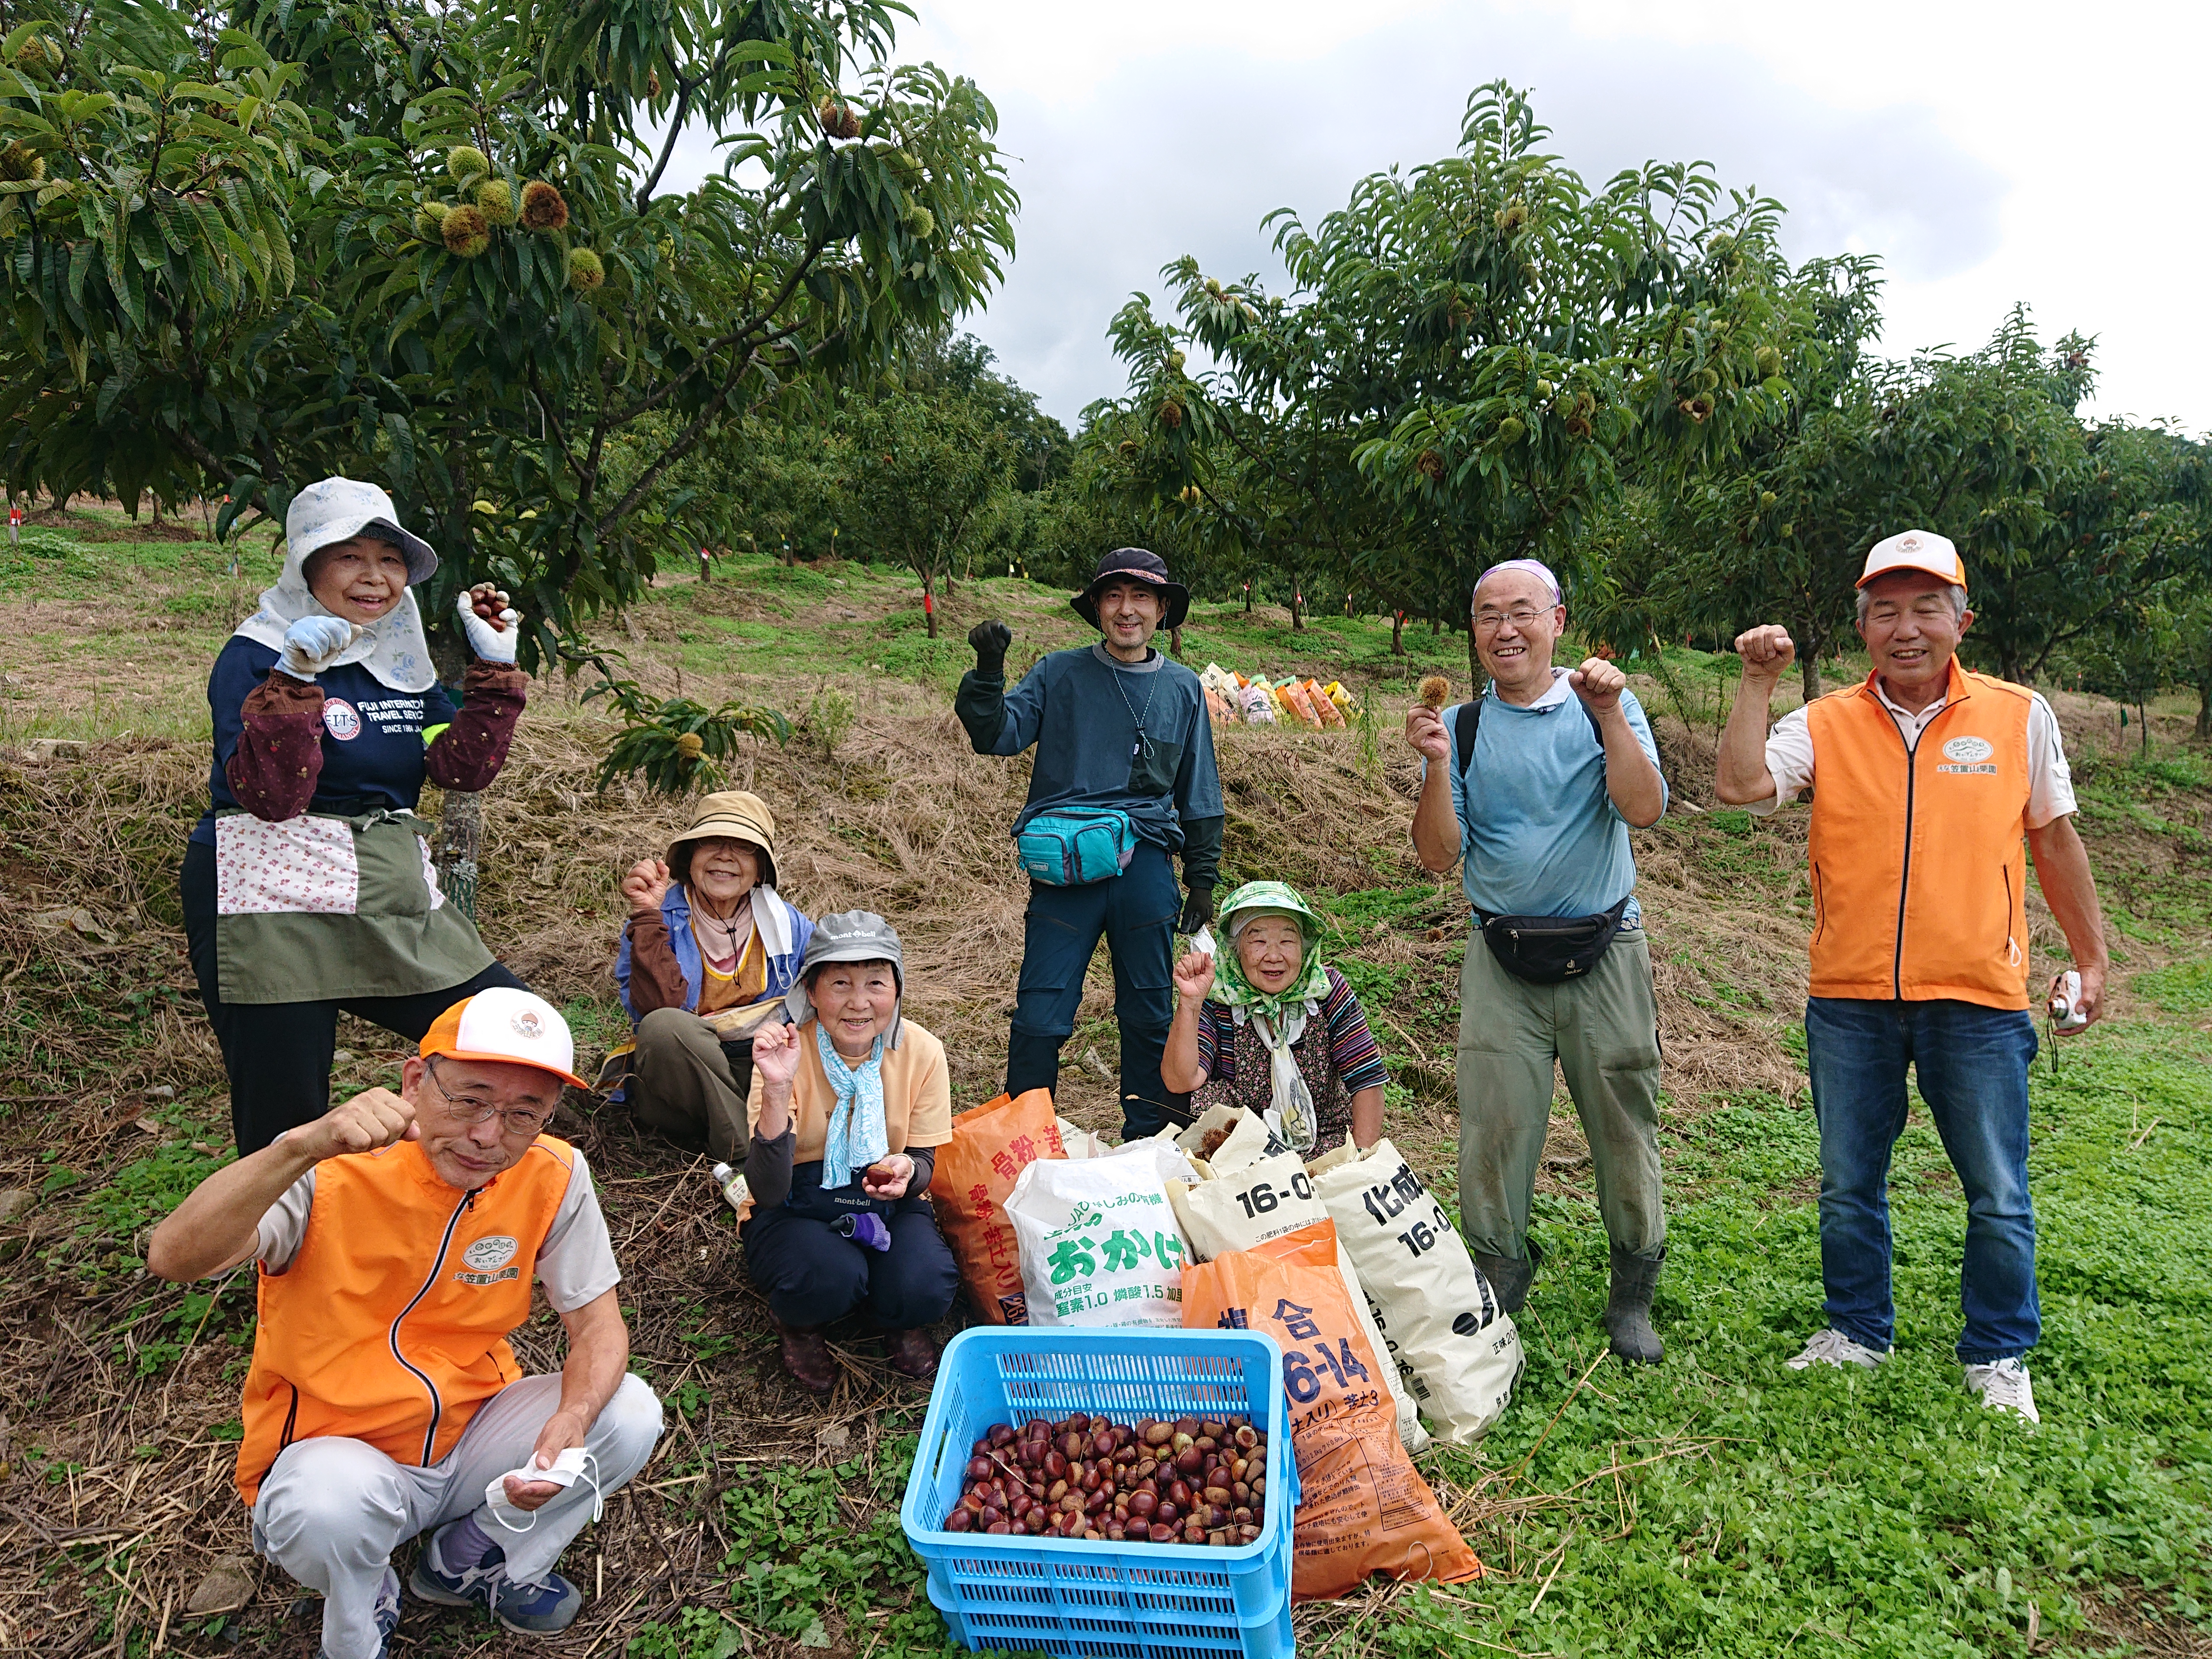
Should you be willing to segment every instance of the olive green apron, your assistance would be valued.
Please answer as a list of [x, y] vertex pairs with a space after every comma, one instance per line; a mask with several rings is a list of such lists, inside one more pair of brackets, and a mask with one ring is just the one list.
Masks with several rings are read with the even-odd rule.
[[465, 982], [494, 962], [472, 925], [440, 890], [426, 842], [434, 826], [407, 811], [377, 811], [355, 816], [313, 811], [274, 823], [229, 808], [216, 813], [216, 941], [219, 992], [225, 1004], [264, 1005], [419, 994]]

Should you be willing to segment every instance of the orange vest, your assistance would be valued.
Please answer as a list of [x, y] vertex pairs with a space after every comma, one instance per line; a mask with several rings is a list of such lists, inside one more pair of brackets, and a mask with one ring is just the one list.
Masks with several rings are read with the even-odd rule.
[[1814, 755], [1809, 855], [1817, 919], [1811, 946], [1811, 995], [1834, 998], [1917, 1000], [1957, 1000], [2001, 1010], [2028, 1007], [2024, 822], [2029, 792], [2027, 729], [2033, 694], [2023, 687], [1962, 670], [1952, 663], [1946, 705], [1925, 727], [1910, 755], [1896, 721], [1877, 697], [1873, 681], [1814, 700], [1806, 711]]
[[447, 1455], [481, 1404], [523, 1373], [506, 1339], [529, 1317], [536, 1261], [568, 1186], [575, 1155], [566, 1143], [542, 1134], [515, 1165], [471, 1194], [446, 1184], [416, 1141], [326, 1160], [317, 1166], [312, 1209], [297, 1254], [283, 1273], [259, 1273], [256, 1345], [243, 1395], [243, 1431], [234, 1482], [249, 1506], [276, 1456], [295, 1440], [330, 1435], [357, 1437], [404, 1464], [429, 1466]]

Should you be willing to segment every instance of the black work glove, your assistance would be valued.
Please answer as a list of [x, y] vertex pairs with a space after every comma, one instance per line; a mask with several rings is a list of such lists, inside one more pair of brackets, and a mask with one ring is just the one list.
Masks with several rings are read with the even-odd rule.
[[1005, 659], [1012, 640], [1012, 629], [1002, 621], [993, 619], [978, 623], [969, 631], [968, 641], [977, 657], [976, 672], [986, 676], [1002, 675]]
[[1213, 911], [1213, 884], [1193, 884], [1188, 890], [1186, 902], [1179, 924], [1179, 931], [1185, 935], [1193, 935], [1209, 923]]

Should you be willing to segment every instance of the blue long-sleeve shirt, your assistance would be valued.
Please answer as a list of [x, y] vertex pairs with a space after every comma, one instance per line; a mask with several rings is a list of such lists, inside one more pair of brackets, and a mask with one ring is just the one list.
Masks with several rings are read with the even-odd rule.
[[1125, 811], [1139, 836], [1183, 857], [1185, 884], [1212, 885], [1218, 870], [1224, 809], [1204, 690], [1195, 673], [1154, 650], [1142, 665], [1122, 664], [1096, 645], [1047, 654], [1008, 692], [1002, 674], [966, 673], [956, 695], [955, 708], [977, 753], [1011, 757], [1035, 746], [1030, 788], [1013, 834], [1042, 812], [1076, 805]]

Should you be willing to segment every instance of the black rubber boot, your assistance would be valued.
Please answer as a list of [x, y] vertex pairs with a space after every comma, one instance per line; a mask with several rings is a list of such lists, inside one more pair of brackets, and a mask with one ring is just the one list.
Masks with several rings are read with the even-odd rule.
[[1628, 1364], [1658, 1364], [1663, 1358], [1664, 1346], [1649, 1318], [1656, 1282], [1665, 1255], [1664, 1248], [1649, 1256], [1631, 1255], [1614, 1246], [1611, 1251], [1611, 1289], [1605, 1318], [1612, 1352]]
[[1510, 1316], [1521, 1312], [1537, 1269], [1543, 1258], [1543, 1251], [1533, 1237], [1524, 1241], [1525, 1255], [1520, 1257], [1501, 1257], [1479, 1252], [1472, 1252], [1475, 1264], [1497, 1296], [1501, 1308]]

